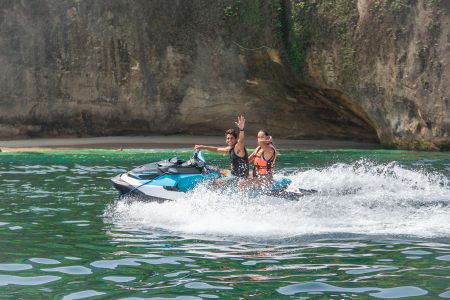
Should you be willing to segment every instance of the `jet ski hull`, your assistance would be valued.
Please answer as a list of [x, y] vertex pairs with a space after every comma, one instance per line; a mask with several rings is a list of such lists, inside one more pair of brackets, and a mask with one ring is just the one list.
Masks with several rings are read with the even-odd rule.
[[[199, 152], [195, 152], [193, 158], [187, 161], [182, 161], [175, 157], [171, 159], [147, 164], [136, 168], [128, 172], [117, 175], [111, 179], [113, 185], [119, 192], [121, 198], [129, 196], [136, 196], [140, 199], [160, 202], [178, 200], [184, 198], [186, 192], [192, 190], [201, 182], [212, 182], [216, 179], [224, 177], [217, 168], [206, 165]], [[269, 188], [261, 189], [252, 189], [249, 195], [255, 197], [261, 195], [292, 200], [298, 200], [300, 197], [314, 193], [314, 190], [299, 190], [299, 192], [287, 192], [286, 188], [290, 185], [291, 181], [286, 178], [282, 178], [271, 183]]]
[[123, 173], [112, 178], [111, 180], [115, 188], [118, 190], [121, 197], [130, 196], [137, 197], [144, 200], [151, 201], [156, 201], [160, 202], [164, 201], [177, 200], [183, 198], [185, 193], [175, 186], [171, 185], [166, 185], [161, 186], [156, 183], [148, 183], [145, 181], [138, 180], [126, 173]]

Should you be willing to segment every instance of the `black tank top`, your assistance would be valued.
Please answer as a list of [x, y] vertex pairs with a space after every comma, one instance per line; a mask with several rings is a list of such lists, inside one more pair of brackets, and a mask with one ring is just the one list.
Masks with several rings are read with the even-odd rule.
[[249, 176], [249, 170], [248, 153], [245, 147], [244, 149], [245, 153], [244, 157], [239, 157], [235, 152], [233, 147], [229, 152], [230, 157], [231, 169], [231, 174], [238, 177], [242, 177], [245, 178]]

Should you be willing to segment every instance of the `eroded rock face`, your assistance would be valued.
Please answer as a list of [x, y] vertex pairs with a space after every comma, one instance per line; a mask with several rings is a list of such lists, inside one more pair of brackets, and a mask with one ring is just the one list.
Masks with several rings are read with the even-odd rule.
[[[300, 1], [227, 1], [145, 0], [123, 1], [46, 0], [3, 0], [0, 12], [0, 137], [114, 135], [164, 133], [222, 134], [228, 127], [233, 127], [236, 115], [244, 114], [248, 121], [248, 132], [256, 134], [258, 128], [267, 128], [275, 137], [379, 140], [389, 143], [406, 140], [441, 141], [449, 137], [449, 92], [446, 86], [448, 46], [448, 9], [439, 8], [439, 18], [431, 18], [435, 8], [426, 7], [419, 1], [405, 11], [400, 12], [402, 22], [398, 22], [396, 13], [372, 10], [377, 1], [360, 1], [351, 7], [351, 18], [342, 23], [349, 35], [344, 48], [340, 38], [325, 35], [319, 30], [304, 49], [306, 67], [301, 71], [296, 71], [287, 50], [295, 35], [283, 35], [280, 24], [284, 18], [291, 20], [295, 11], [289, 10]], [[331, 14], [320, 2], [313, 16], [327, 20], [327, 26], [339, 21], [340, 16]], [[373, 30], [373, 23], [381, 24], [382, 29]], [[355, 63], [349, 65], [349, 52]], [[280, 13], [282, 4], [288, 9]], [[439, 50], [431, 47], [437, 43]], [[435, 33], [429, 37], [429, 29]], [[389, 34], [383, 32], [391, 27]]]
[[[307, 55], [308, 77], [317, 87], [340, 90], [354, 102], [360, 104], [375, 129], [380, 140], [385, 143], [406, 147], [433, 148], [442, 146], [447, 148], [450, 141], [450, 88], [448, 84], [450, 77], [450, 1], [404, 0], [390, 1], [358, 0], [345, 11], [346, 17], [342, 17], [343, 11], [337, 12], [337, 7], [317, 6], [315, 18], [321, 18], [326, 26], [320, 30], [311, 38], [312, 43]], [[326, 37], [327, 43], [324, 43], [323, 31], [334, 27], [332, 35]]]

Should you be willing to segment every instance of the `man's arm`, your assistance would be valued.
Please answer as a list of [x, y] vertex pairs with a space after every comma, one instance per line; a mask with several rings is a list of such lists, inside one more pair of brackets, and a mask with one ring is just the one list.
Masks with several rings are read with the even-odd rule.
[[229, 151], [229, 147], [222, 148], [220, 147], [211, 146], [201, 145], [195, 145], [194, 149], [206, 150], [209, 151], [223, 154], [227, 154]]
[[242, 115], [238, 117], [238, 121], [236, 122], [235, 123], [238, 128], [239, 128], [239, 132], [238, 141], [234, 149], [235, 149], [236, 154], [241, 157], [244, 157], [245, 153], [245, 134], [244, 130], [245, 126], [245, 119]]

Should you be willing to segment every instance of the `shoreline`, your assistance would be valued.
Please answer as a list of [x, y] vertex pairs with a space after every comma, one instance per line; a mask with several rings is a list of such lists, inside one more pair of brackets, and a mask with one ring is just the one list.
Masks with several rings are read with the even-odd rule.
[[[12, 140], [0, 140], [0, 148], [2, 152], [50, 151], [55, 150], [65, 151], [66, 150], [89, 149], [164, 149], [193, 148], [195, 144], [200, 144], [216, 146], [225, 146], [225, 139], [221, 136], [201, 136], [179, 135], [173, 135], [169, 136], [117, 136], [103, 137], [81, 138], [36, 138]], [[300, 140], [274, 139], [274, 143], [278, 149], [345, 149], [385, 149], [381, 144], [368, 142], [349, 141], [337, 140]], [[250, 149], [256, 146], [256, 139], [252, 137], [247, 139], [246, 143]]]

